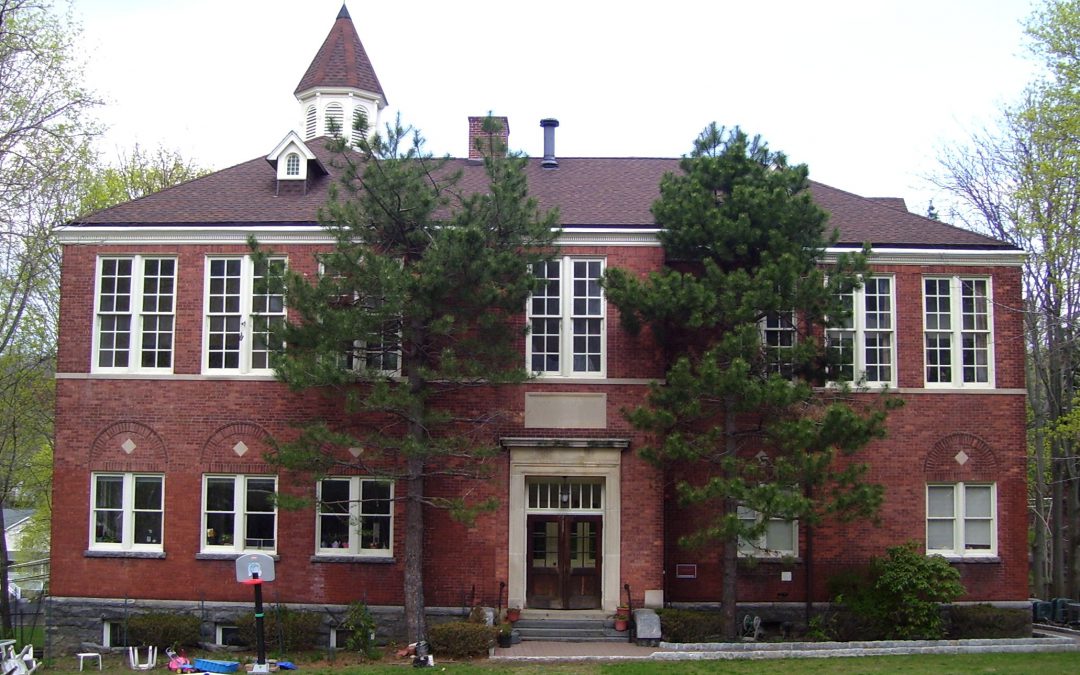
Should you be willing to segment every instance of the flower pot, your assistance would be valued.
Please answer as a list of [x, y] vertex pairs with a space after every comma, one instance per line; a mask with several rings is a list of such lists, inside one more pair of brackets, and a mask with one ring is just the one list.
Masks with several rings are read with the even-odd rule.
[[628, 618], [620, 618], [618, 617], [614, 619], [614, 626], [615, 630], [620, 632], [628, 630]]
[[500, 648], [508, 648], [512, 646], [512, 634], [508, 631], [506, 632], [500, 632], [497, 637], [497, 643]]
[[514, 607], [509, 607], [506, 611], [506, 620], [512, 623], [518, 621], [520, 618], [520, 608]]

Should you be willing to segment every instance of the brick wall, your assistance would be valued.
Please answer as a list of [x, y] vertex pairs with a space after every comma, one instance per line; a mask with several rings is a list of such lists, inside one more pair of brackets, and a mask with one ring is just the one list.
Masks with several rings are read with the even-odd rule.
[[[212, 470], [273, 472], [260, 458], [260, 430], [282, 439], [297, 433], [291, 425], [318, 415], [344, 422], [338, 402], [294, 392], [270, 380], [201, 377], [204, 259], [210, 253], [246, 254], [246, 246], [182, 246], [122, 247], [66, 246], [63, 263], [54, 508], [51, 592], [60, 597], [191, 599], [193, 594], [217, 601], [247, 601], [248, 590], [234, 581], [232, 560], [199, 559], [202, 474]], [[908, 405], [891, 416], [889, 438], [873, 445], [864, 456], [875, 465], [871, 478], [888, 486], [880, 526], [825, 524], [817, 541], [815, 595], [820, 600], [829, 571], [880, 554], [886, 544], [924, 537], [926, 465], [929, 454], [947, 435], [963, 432], [980, 438], [991, 449], [998, 468], [998, 562], [959, 564], [972, 599], [1026, 598], [1026, 513], [1024, 471], [1024, 401], [1022, 393], [922, 391], [921, 276], [925, 273], [993, 274], [996, 376], [999, 389], [1023, 387], [1023, 345], [1019, 301], [1019, 270], [1012, 268], [927, 268], [895, 266], [898, 306], [899, 385]], [[638, 605], [645, 590], [666, 587], [668, 600], [716, 600], [719, 596], [718, 551], [683, 553], [675, 542], [690, 520], [664, 490], [664, 475], [636, 455], [644, 440], [620, 414], [645, 399], [647, 379], [663, 377], [663, 365], [647, 331], [635, 337], [620, 329], [617, 311], [608, 305], [608, 378], [621, 381], [578, 384], [542, 380], [494, 391], [481, 389], [455, 394], [452, 403], [463, 413], [498, 410], [502, 413], [484, 433], [490, 442], [502, 436], [629, 438], [622, 465], [621, 582], [631, 584]], [[164, 377], [154, 379], [89, 377], [95, 264], [98, 255], [140, 253], [176, 254], [178, 279], [175, 373], [188, 379]], [[491, 480], [475, 486], [475, 497], [496, 496], [502, 506], [468, 526], [451, 521], [443, 511], [427, 510], [427, 602], [434, 605], [458, 606], [465, 602], [495, 603], [500, 581], [507, 580], [507, 514], [508, 456], [504, 453], [493, 461]], [[396, 604], [401, 602], [402, 556], [389, 563], [314, 561], [315, 525], [311, 509], [280, 512], [278, 580], [268, 590], [271, 602]], [[166, 471], [164, 557], [88, 557], [90, 471]], [[607, 394], [607, 429], [522, 429], [524, 392], [601, 392]], [[763, 563], [743, 577], [739, 596], [747, 600], [798, 600], [803, 597], [802, 566], [794, 565], [792, 582], [782, 582], [775, 563]], [[609, 264], [644, 274], [663, 263], [657, 247], [573, 247], [566, 254], [605, 255]], [[284, 246], [291, 268], [310, 274], [317, 273], [310, 246]], [[294, 496], [313, 497], [314, 483], [308, 475], [282, 475], [279, 489]], [[241, 458], [230, 455], [221, 439], [247, 433], [255, 450]], [[673, 565], [682, 562], [698, 563], [697, 580], [675, 580]], [[430, 484], [431, 494], [455, 495], [464, 486], [449, 480]], [[117, 448], [123, 434], [136, 438], [137, 449], [129, 456]], [[398, 505], [394, 546], [403, 543], [404, 508]]]

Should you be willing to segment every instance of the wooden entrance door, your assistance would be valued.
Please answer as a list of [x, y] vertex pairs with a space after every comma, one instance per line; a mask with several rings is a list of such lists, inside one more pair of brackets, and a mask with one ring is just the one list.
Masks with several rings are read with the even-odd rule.
[[528, 541], [526, 587], [526, 606], [532, 608], [565, 609], [592, 609], [601, 607], [602, 516], [554, 515], [530, 515], [527, 519], [527, 537]]

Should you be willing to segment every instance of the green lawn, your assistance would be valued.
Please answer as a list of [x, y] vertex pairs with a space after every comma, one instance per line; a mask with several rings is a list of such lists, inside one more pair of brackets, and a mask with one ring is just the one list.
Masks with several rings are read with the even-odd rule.
[[[520, 664], [484, 660], [467, 663], [437, 662], [433, 671], [413, 671], [410, 662], [404, 659], [397, 663], [359, 664], [353, 658], [339, 655], [335, 663], [297, 661], [299, 668], [295, 675], [359, 675], [412, 672], [485, 673], [508, 671], [519, 675], [546, 675], [557, 673], [620, 675], [708, 674], [719, 673], [766, 675], [800, 673], [872, 674], [877, 673], [932, 673], [936, 675], [984, 673], [1053, 675], [1059, 673], [1077, 673], [1080, 669], [1080, 653], [1061, 652], [1057, 653], [1021, 654], [940, 655], [780, 660], [645, 662], [632, 662], [613, 664], [581, 663], [550, 663]], [[78, 673], [75, 656], [65, 656], [45, 663], [48, 672], [62, 675]], [[105, 671], [131, 673], [126, 664], [116, 655], [105, 658]], [[158, 672], [166, 672], [159, 658]]]

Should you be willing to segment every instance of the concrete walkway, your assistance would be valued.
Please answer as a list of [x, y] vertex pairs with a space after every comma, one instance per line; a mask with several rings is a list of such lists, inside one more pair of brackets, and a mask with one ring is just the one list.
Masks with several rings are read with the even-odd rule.
[[644, 647], [624, 642], [554, 642], [526, 641], [508, 648], [495, 648], [490, 660], [529, 662], [604, 661], [648, 661], [814, 658], [916, 654], [946, 654], [1004, 652], [1080, 651], [1080, 642], [1075, 637], [1050, 636], [1046, 637], [1006, 640], [969, 640], [899, 641], [836, 643], [797, 642], [789, 643], [717, 643], [685, 644], [663, 643], [658, 647]]

